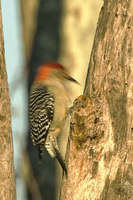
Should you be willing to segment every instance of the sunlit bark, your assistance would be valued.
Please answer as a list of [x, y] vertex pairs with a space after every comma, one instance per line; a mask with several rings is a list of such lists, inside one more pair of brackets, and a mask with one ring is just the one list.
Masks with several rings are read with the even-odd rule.
[[75, 101], [75, 107], [71, 121], [71, 128], [70, 147], [68, 155], [68, 179], [64, 179], [61, 196], [61, 200], [114, 200], [132, 200], [133, 198], [133, 145], [133, 108], [132, 104], [133, 100], [133, 38], [133, 0], [125, 1], [116, 0], [116, 1], [111, 0], [109, 1], [105, 0], [102, 8], [100, 14], [90, 61], [88, 74], [84, 94]]
[[5, 67], [4, 47], [3, 35], [2, 22], [1, 5], [0, 8], [0, 199], [3, 200], [15, 200], [16, 198], [15, 182], [14, 171], [13, 152], [12, 136], [11, 125], [10, 106], [9, 93], [7, 79], [7, 75]]

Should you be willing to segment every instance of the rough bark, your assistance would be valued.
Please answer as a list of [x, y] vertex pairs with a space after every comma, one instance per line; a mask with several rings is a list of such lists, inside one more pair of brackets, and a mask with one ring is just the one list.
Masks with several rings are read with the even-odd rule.
[[16, 198], [15, 182], [14, 173], [13, 153], [12, 134], [11, 129], [11, 125], [10, 106], [9, 93], [7, 80], [7, 76], [5, 67], [4, 48], [3, 35], [1, 13], [1, 5], [0, 7], [0, 199], [3, 200], [15, 200]]
[[114, 200], [133, 200], [133, 141], [133, 108], [132, 104], [133, 90], [133, 36], [133, 0], [124, 1], [120, 0], [105, 0], [102, 8], [100, 14], [90, 61], [84, 96], [80, 96], [74, 103], [75, 107], [71, 121], [71, 127], [70, 146], [68, 154], [68, 179], [65, 179], [62, 189], [61, 196], [61, 200]]

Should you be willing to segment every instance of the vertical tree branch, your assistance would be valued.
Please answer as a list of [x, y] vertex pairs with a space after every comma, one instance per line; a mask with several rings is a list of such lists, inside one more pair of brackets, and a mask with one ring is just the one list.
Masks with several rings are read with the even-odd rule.
[[15, 200], [16, 198], [15, 183], [14, 172], [13, 153], [12, 134], [11, 129], [11, 125], [10, 106], [9, 93], [7, 80], [7, 76], [5, 66], [4, 50], [3, 33], [2, 26], [2, 22], [1, 5], [0, 8], [0, 199], [3, 200]]

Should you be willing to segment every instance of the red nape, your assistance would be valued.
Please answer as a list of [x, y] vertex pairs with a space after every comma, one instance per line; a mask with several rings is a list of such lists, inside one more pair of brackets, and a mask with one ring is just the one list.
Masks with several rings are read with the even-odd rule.
[[41, 65], [38, 69], [37, 74], [35, 80], [35, 81], [39, 81], [44, 80], [48, 78], [49, 74], [51, 71], [51, 70], [55, 69], [59, 69], [64, 71], [64, 67], [60, 64], [56, 62], [51, 62], [47, 63], [43, 65]]

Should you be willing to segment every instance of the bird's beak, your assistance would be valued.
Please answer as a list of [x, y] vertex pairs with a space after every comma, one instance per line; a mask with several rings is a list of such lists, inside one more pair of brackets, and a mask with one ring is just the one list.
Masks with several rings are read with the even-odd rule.
[[79, 82], [72, 77], [66, 73], [64, 73], [64, 75], [65, 79], [66, 79], [73, 82], [77, 84], [79, 84]]
[[79, 84], [79, 82], [72, 77], [70, 76], [69, 75], [66, 79], [71, 81], [77, 84]]

